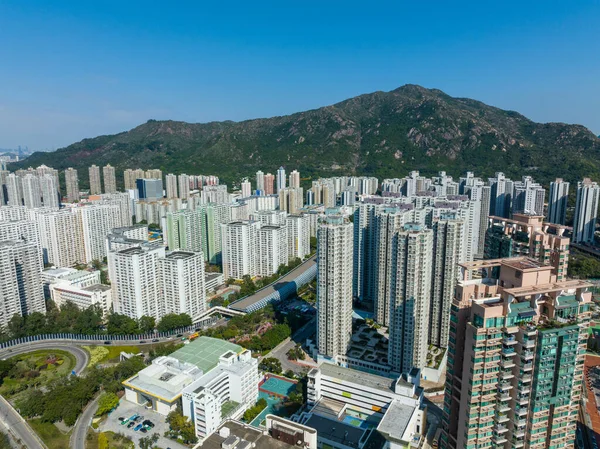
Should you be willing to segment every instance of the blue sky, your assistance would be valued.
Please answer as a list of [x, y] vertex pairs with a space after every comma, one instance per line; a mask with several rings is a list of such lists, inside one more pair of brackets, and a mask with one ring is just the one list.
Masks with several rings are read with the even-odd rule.
[[600, 135], [600, 1], [535, 1], [471, 2], [425, 1], [365, 2], [343, 1], [209, 2], [197, 0], [192, 2], [114, 1], [42, 1], [4, 0], [0, 2], [0, 148], [27, 146], [33, 149], [58, 148], [87, 137], [127, 130], [151, 118], [192, 121], [237, 120], [286, 114], [327, 105], [362, 93], [393, 89], [407, 83], [442, 89], [450, 95], [474, 98], [499, 107], [516, 110], [537, 121], [581, 123]]

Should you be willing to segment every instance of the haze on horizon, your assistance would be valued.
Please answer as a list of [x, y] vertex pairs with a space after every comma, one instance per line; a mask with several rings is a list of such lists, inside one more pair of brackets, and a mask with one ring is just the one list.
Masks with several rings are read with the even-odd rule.
[[449, 95], [472, 98], [500, 108], [518, 111], [534, 121], [579, 123], [600, 134], [600, 38], [597, 26], [600, 16], [600, 2], [596, 0], [570, 2], [546, 1], [517, 2], [512, 0], [498, 4], [468, 1], [459, 5], [438, 1], [425, 4], [404, 1], [372, 3], [366, 11], [363, 2], [304, 2], [293, 5], [278, 2], [211, 4], [188, 2], [165, 5], [158, 2], [119, 2], [112, 0], [93, 5], [72, 1], [47, 2], [6, 0], [0, 6], [0, 148], [26, 146], [34, 150], [62, 147], [85, 138], [128, 130], [152, 118], [202, 122], [218, 120], [239, 120], [288, 114], [331, 104], [353, 96], [380, 90], [388, 91], [408, 83], [441, 89]]

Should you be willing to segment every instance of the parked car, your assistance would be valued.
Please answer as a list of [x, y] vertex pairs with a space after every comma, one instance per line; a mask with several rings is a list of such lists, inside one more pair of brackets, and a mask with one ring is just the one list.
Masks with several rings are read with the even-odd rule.
[[126, 418], [122, 420], [121, 421], [121, 425], [124, 425], [128, 423], [130, 421], [128, 420], [130, 419]]
[[139, 425], [135, 426], [134, 431], [138, 431], [144, 426], [141, 424], [137, 424]]
[[139, 342], [140, 344], [144, 344], [147, 342], [144, 340], [140, 340]]
[[107, 345], [109, 345], [113, 343], [110, 341], [104, 341], [104, 344]]
[[134, 420], [133, 422], [132, 420], [127, 426], [127, 428], [132, 428], [135, 424]]
[[147, 433], [149, 431], [144, 427], [143, 427], [139, 430], [143, 433]]
[[152, 341], [153, 343], [158, 342], [159, 342], [159, 339], [153, 339]]

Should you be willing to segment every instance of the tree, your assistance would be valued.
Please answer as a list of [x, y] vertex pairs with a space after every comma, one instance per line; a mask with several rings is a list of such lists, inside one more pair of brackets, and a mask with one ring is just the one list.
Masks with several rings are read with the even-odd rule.
[[156, 321], [154, 317], [148, 316], [142, 316], [139, 320], [139, 328], [142, 333], [149, 333], [153, 332], [156, 326]]
[[97, 270], [101, 270], [102, 268], [102, 263], [100, 260], [96, 259], [94, 259], [91, 263], [92, 267]]
[[166, 332], [188, 326], [190, 326], [192, 323], [191, 317], [185, 313], [180, 314], [168, 314], [163, 317], [158, 324], [157, 329], [161, 332]]
[[265, 358], [260, 362], [259, 367], [262, 371], [270, 372], [276, 374], [281, 374], [282, 370], [281, 363], [277, 358], [269, 357], [270, 358]]
[[139, 333], [138, 323], [133, 319], [127, 316], [120, 314], [115, 313], [111, 313], [108, 318], [107, 330], [109, 334], [114, 335], [131, 335]]
[[170, 431], [173, 436], [179, 436], [188, 444], [197, 442], [197, 439], [195, 435], [195, 430], [193, 422], [183, 415], [178, 409], [168, 414], [166, 420], [170, 427]]
[[108, 439], [105, 433], [104, 434], [103, 432], [99, 434], [98, 439], [98, 449], [109, 449]]
[[12, 338], [19, 338], [26, 335], [25, 333], [24, 318], [18, 314], [14, 314], [9, 321], [7, 325], [7, 329]]
[[267, 401], [263, 398], [259, 398], [255, 405], [246, 410], [243, 416], [243, 418], [246, 422], [250, 422], [256, 418], [260, 413], [267, 405]]
[[109, 412], [115, 408], [119, 404], [119, 399], [117, 395], [113, 393], [104, 393], [100, 398], [97, 412], [96, 413], [97, 416], [101, 416]]
[[155, 433], [150, 436], [142, 437], [139, 441], [139, 445], [141, 449], [152, 449], [152, 448], [157, 442], [159, 438], [159, 434]]

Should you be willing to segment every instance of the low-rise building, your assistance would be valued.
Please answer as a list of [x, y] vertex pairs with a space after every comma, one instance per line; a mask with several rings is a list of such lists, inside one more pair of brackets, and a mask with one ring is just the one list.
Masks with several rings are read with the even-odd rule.
[[112, 305], [112, 300], [111, 287], [103, 284], [93, 284], [86, 287], [80, 287], [61, 282], [49, 285], [50, 293], [51, 298], [59, 308], [68, 302], [75, 304], [79, 308], [83, 310], [95, 305], [99, 305], [103, 311], [105, 316], [111, 311]]

